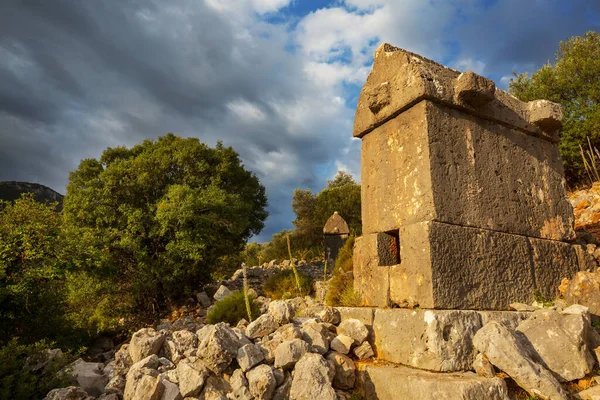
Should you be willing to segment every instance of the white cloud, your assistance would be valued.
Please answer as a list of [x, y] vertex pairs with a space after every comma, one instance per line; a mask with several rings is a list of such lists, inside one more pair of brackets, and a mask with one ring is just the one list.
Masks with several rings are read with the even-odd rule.
[[238, 99], [231, 102], [226, 105], [229, 110], [239, 118], [243, 121], [249, 123], [257, 122], [265, 120], [266, 116], [257, 105], [247, 101], [243, 99]]
[[286, 7], [290, 4], [291, 0], [205, 0], [206, 4], [207, 4], [214, 9], [220, 12], [233, 13], [245, 13], [248, 9], [260, 14], [274, 13]]
[[453, 67], [461, 72], [472, 71], [480, 75], [484, 75], [485, 68], [486, 66], [485, 62], [471, 58], [462, 58], [454, 62]]

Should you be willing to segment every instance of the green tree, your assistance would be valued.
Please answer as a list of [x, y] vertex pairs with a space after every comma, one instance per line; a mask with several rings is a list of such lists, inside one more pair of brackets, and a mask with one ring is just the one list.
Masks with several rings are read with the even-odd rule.
[[30, 193], [12, 203], [0, 201], [0, 343], [14, 336], [18, 336], [29, 342], [55, 336], [53, 330], [60, 326], [64, 314], [62, 300], [60, 294], [66, 266], [61, 260], [60, 253], [63, 247], [63, 241], [61, 235], [61, 219], [54, 209], [56, 204], [49, 205], [38, 203]]
[[576, 185], [584, 178], [585, 172], [579, 146], [587, 146], [586, 137], [589, 137], [593, 146], [600, 147], [600, 33], [589, 31], [583, 36], [572, 37], [560, 43], [554, 64], [548, 63], [532, 74], [515, 74], [509, 85], [509, 92], [521, 100], [528, 101], [539, 99], [547, 99], [562, 104], [565, 112], [560, 138], [559, 147], [564, 162], [567, 181], [570, 185]]
[[219, 143], [213, 149], [194, 138], [183, 139], [169, 133], [156, 141], [147, 140], [131, 148], [119, 147], [106, 149], [99, 159], [86, 159], [70, 174], [64, 206], [65, 219], [74, 227], [92, 229], [99, 243], [104, 241], [108, 254], [107, 261], [103, 265], [104, 273], [117, 275], [121, 290], [130, 294], [137, 309], [156, 312], [165, 300], [189, 292], [208, 279], [220, 260], [240, 252], [248, 238], [262, 229], [267, 215], [265, 190], [255, 175], [245, 169], [235, 151]]
[[330, 188], [340, 187], [345, 185], [348, 184], [357, 184], [354, 180], [352, 175], [345, 172], [341, 170], [339, 170], [333, 180], [328, 180], [327, 183], [327, 187]]

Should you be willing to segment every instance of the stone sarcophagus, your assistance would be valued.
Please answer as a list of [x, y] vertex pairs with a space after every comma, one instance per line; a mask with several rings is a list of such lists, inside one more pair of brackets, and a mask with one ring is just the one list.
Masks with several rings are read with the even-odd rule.
[[362, 296], [365, 305], [457, 309], [506, 309], [510, 303], [532, 301], [535, 291], [553, 297], [562, 278], [571, 276], [579, 269], [581, 252], [568, 242], [575, 238], [572, 208], [566, 197], [562, 162], [557, 145], [562, 113], [560, 105], [544, 100], [523, 102], [496, 88], [493, 82], [472, 72], [461, 73], [409, 52], [384, 44], [376, 50], [373, 68], [359, 97], [354, 126], [354, 136], [362, 139], [362, 212], [363, 236], [356, 241], [354, 254], [355, 288]]

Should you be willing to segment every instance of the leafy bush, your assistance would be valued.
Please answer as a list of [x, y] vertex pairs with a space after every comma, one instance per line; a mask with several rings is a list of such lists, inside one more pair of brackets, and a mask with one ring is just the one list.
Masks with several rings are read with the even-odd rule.
[[[235, 326], [242, 319], [247, 319], [247, 313], [244, 293], [241, 291], [233, 291], [230, 295], [215, 303], [211, 310], [207, 316], [207, 322], [210, 324], [214, 324], [220, 322], [226, 322], [233, 326]], [[254, 301], [255, 297], [250, 295], [250, 300], [253, 320], [260, 315], [259, 305]]]
[[298, 294], [295, 275], [293, 270], [290, 269], [279, 272], [268, 279], [265, 283], [262, 289], [266, 296], [272, 299], [284, 299], [307, 295], [310, 294], [312, 285], [312, 279], [308, 276], [299, 272], [298, 272], [301, 290]]
[[334, 306], [360, 306], [360, 296], [354, 290], [353, 265], [353, 249], [355, 240], [355, 236], [350, 236], [344, 245], [340, 250], [336, 263], [333, 275], [329, 283], [329, 287], [325, 301], [327, 305]]
[[44, 397], [48, 392], [54, 388], [67, 386], [67, 382], [64, 379], [57, 376], [57, 372], [73, 360], [73, 356], [66, 354], [59, 358], [55, 359], [51, 362], [39, 373], [33, 373], [23, 367], [26, 361], [29, 357], [38, 355], [45, 349], [51, 348], [55, 344], [42, 341], [31, 345], [20, 345], [15, 337], [12, 340], [7, 342], [5, 346], [0, 347], [0, 382], [0, 399], [12, 399], [16, 400], [39, 399]]

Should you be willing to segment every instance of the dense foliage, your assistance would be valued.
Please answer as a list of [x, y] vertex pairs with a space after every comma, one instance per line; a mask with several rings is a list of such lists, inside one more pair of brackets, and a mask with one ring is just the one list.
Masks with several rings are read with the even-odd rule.
[[[234, 291], [228, 296], [214, 304], [207, 316], [207, 323], [214, 324], [221, 322], [226, 322], [235, 327], [239, 321], [243, 319], [249, 320], [243, 291]], [[251, 309], [252, 318], [255, 319], [260, 315], [260, 310], [258, 304], [254, 301], [255, 296], [250, 293], [249, 298]]]
[[213, 149], [193, 138], [183, 139], [169, 134], [154, 141], [147, 140], [129, 149], [122, 147], [106, 149], [99, 160], [86, 158], [70, 176], [64, 207], [65, 219], [74, 227], [92, 229], [96, 238], [103, 241], [108, 251], [108, 260], [103, 266], [102, 274], [111, 276], [120, 284], [122, 297], [131, 296], [136, 312], [144, 311], [156, 313], [166, 300], [191, 291], [210, 278], [211, 273], [221, 260], [239, 252], [251, 235], [260, 232], [267, 215], [265, 190], [256, 177], [244, 168], [235, 150], [219, 144]]
[[293, 269], [288, 269], [277, 273], [269, 278], [265, 283], [262, 289], [263, 293], [268, 297], [272, 299], [287, 299], [300, 296], [301, 297], [308, 295], [310, 293], [312, 286], [312, 279], [308, 276], [299, 272], [298, 274], [300, 286], [300, 293], [298, 290], [295, 276]]
[[341, 249], [338, 256], [325, 301], [327, 305], [334, 306], [347, 306], [351, 307], [360, 305], [360, 299], [358, 295], [354, 290], [353, 265], [353, 249], [355, 240], [355, 236], [350, 236]]
[[516, 75], [509, 85], [509, 91], [518, 98], [525, 101], [540, 99], [547, 99], [562, 104], [565, 112], [560, 138], [559, 148], [564, 162], [567, 181], [572, 187], [581, 182], [585, 175], [585, 171], [580, 149], [580, 145], [587, 149], [587, 136], [590, 140], [593, 147], [600, 147], [600, 33], [591, 31], [582, 36], [572, 37], [560, 43], [554, 64], [548, 63], [532, 74], [525, 73]]
[[271, 242], [260, 249], [259, 255], [264, 262], [274, 259], [282, 260], [288, 258], [287, 241], [287, 235], [290, 234], [293, 257], [301, 259], [324, 258], [323, 249], [323, 226], [336, 210], [344, 218], [353, 234], [360, 235], [362, 231], [361, 210], [361, 188], [349, 174], [339, 171], [335, 178], [329, 181], [327, 187], [317, 194], [313, 194], [309, 189], [296, 189], [293, 196], [292, 205], [296, 218], [293, 222], [295, 229], [291, 231], [284, 230], [274, 235]]
[[13, 339], [0, 348], [0, 382], [0, 399], [22, 400], [41, 399], [53, 388], [67, 386], [68, 382], [56, 373], [74, 359], [69, 353], [55, 358], [38, 371], [31, 371], [27, 364], [34, 364], [34, 360], [44, 360], [44, 350], [53, 347], [52, 343], [42, 341], [34, 344], [28, 345], [19, 344], [17, 340]]

